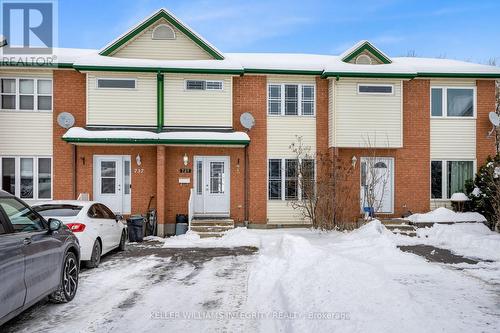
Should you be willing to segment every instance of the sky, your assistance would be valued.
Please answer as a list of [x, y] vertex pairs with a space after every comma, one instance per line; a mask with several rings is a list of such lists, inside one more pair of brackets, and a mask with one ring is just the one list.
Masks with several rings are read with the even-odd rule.
[[473, 0], [465, 1], [362, 0], [309, 0], [305, 1], [281, 0], [272, 1], [250, 0], [190, 0], [170, 1], [162, 0], [59, 0], [58, 6], [59, 18], [59, 47], [95, 48], [99, 49], [159, 8], [164, 7], [168, 9], [223, 52], [278, 52], [328, 54], [340, 54], [359, 40], [367, 39], [390, 56], [404, 56], [411, 54], [421, 57], [443, 57], [485, 63], [494, 58], [500, 64], [500, 31], [499, 27], [500, 1]]

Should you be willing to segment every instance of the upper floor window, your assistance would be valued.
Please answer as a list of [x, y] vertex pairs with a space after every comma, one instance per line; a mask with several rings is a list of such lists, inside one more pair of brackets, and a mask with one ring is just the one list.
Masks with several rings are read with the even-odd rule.
[[168, 25], [164, 24], [161, 24], [154, 28], [153, 32], [152, 33], [152, 39], [155, 40], [172, 40], [176, 38], [173, 28]]
[[393, 94], [393, 85], [387, 84], [358, 84], [358, 94]]
[[16, 78], [1, 78], [0, 87], [0, 104], [2, 110], [40, 111], [52, 111], [52, 79]]
[[136, 87], [136, 80], [134, 79], [122, 78], [98, 78], [97, 81], [97, 88], [102, 89], [102, 88], [107, 89], [135, 89]]
[[222, 81], [202, 80], [186, 80], [186, 90], [223, 90], [223, 83]]
[[268, 115], [290, 115], [295, 116], [299, 115], [306, 116], [314, 116], [315, 112], [315, 86], [307, 84], [268, 84]]
[[475, 113], [475, 87], [431, 87], [431, 117], [474, 117]]

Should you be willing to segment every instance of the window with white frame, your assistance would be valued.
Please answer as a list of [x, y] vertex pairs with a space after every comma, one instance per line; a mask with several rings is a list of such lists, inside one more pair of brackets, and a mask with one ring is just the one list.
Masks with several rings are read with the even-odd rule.
[[474, 117], [476, 105], [475, 98], [475, 87], [431, 87], [431, 117]]
[[97, 88], [100, 89], [135, 89], [136, 87], [136, 79], [130, 78], [97, 78]]
[[0, 78], [0, 110], [26, 111], [52, 111], [52, 80], [44, 78], [26, 78]]
[[47, 157], [15, 156], [17, 157], [0, 157], [0, 183], [1, 189], [23, 199], [52, 199], [52, 157]]
[[391, 84], [358, 84], [358, 94], [374, 94], [391, 95], [393, 94], [394, 86]]
[[474, 173], [474, 161], [460, 160], [431, 160], [431, 199], [449, 199], [453, 193], [464, 192], [466, 182], [473, 179]]
[[[294, 159], [286, 159], [268, 159], [268, 196], [269, 200], [298, 200], [306, 197], [306, 193], [312, 193], [313, 191], [315, 175], [315, 164], [313, 159], [304, 159], [300, 160]], [[303, 178], [301, 182], [299, 178], [300, 173]], [[307, 189], [300, 188], [302, 187], [300, 186], [307, 187]], [[299, 167], [301, 168], [299, 173]]]
[[268, 115], [302, 116], [315, 116], [315, 86], [308, 84], [268, 84]]
[[185, 83], [186, 90], [223, 90], [223, 82], [221, 81], [207, 80], [186, 80]]

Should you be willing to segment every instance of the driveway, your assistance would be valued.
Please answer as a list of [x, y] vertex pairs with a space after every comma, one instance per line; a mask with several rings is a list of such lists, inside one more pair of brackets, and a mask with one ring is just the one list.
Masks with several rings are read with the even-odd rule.
[[164, 249], [159, 242], [144, 242], [146, 243], [129, 245], [127, 251], [114, 253], [103, 258], [101, 265], [97, 269], [81, 271], [79, 290], [73, 302], [58, 305], [42, 302], [14, 319], [2, 328], [2, 332], [48, 332], [123, 332], [124, 327], [129, 331], [155, 331], [167, 327], [175, 331], [209, 331], [219, 329], [223, 331], [239, 331], [252, 328], [242, 326], [244, 322], [219, 318], [208, 318], [204, 320], [192, 320], [201, 314], [213, 313], [215, 317], [219, 313], [241, 311], [246, 299], [247, 276], [256, 248], [250, 247], [222, 248]]

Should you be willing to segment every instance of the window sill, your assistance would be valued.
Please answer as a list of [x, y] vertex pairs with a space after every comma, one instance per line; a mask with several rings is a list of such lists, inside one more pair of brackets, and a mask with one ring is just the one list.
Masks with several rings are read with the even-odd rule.
[[15, 109], [17, 110], [11, 109], [0, 109], [0, 112], [7, 113], [53, 113], [53, 110], [25, 110]]

